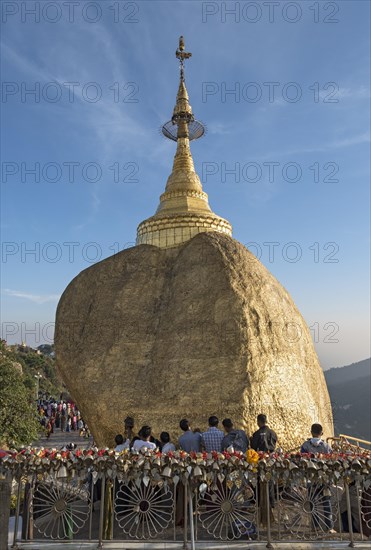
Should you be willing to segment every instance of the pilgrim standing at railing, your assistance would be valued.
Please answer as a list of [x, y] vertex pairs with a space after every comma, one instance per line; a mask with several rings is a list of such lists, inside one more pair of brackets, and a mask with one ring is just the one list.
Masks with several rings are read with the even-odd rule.
[[124, 431], [123, 435], [125, 440], [129, 439], [131, 443], [131, 445], [134, 443], [135, 439], [138, 439], [138, 437], [135, 433], [134, 429], [135, 423], [134, 418], [130, 416], [127, 416], [124, 421]]
[[[307, 491], [309, 500], [313, 501], [315, 500], [322, 505], [323, 512], [323, 516], [314, 510], [312, 517], [315, 529], [324, 531], [326, 530], [331, 534], [336, 532], [333, 528], [333, 519], [331, 501], [331, 496], [329, 488], [319, 483], [308, 483]], [[332, 449], [321, 437], [323, 434], [323, 429], [321, 424], [316, 423], [311, 425], [311, 433], [312, 437], [306, 440], [301, 447], [301, 453], [318, 454], [328, 454], [332, 453]]]
[[[271, 453], [275, 451], [277, 440], [277, 434], [271, 429], [270, 429], [267, 423], [267, 418], [265, 414], [259, 414], [257, 417], [257, 422], [259, 429], [255, 431], [251, 439], [251, 448], [256, 451], [267, 452]], [[270, 508], [273, 509], [275, 505], [274, 482], [270, 481], [268, 482], [269, 492], [269, 498]], [[263, 523], [265, 522], [265, 515], [266, 509], [265, 502], [266, 496], [265, 491], [262, 491], [260, 497], [263, 513], [261, 518], [264, 518]]]
[[160, 441], [162, 445], [162, 450], [161, 448], [162, 453], [174, 452], [175, 450], [175, 446], [174, 444], [170, 442], [170, 436], [168, 432], [167, 432], [162, 431], [160, 435]]
[[277, 441], [277, 435], [273, 430], [269, 428], [267, 422], [267, 418], [265, 414], [259, 414], [257, 417], [257, 423], [259, 428], [253, 435], [251, 439], [251, 448], [255, 450], [255, 451], [272, 452], [275, 450]]
[[208, 420], [209, 427], [207, 431], [202, 433], [202, 444], [205, 451], [209, 453], [213, 451], [221, 452], [222, 449], [221, 444], [224, 437], [224, 433], [217, 428], [219, 421], [216, 416], [210, 416]]
[[150, 441], [151, 437], [151, 427], [147, 426], [142, 426], [142, 427], [138, 434], [140, 438], [140, 439], [135, 440], [132, 447], [132, 450], [136, 450], [138, 451], [144, 447], [150, 450], [155, 450], [156, 448], [156, 443]]
[[246, 452], [249, 446], [248, 439], [245, 432], [240, 429], [234, 429], [234, 426], [232, 420], [228, 418], [225, 418], [222, 423], [226, 434], [222, 441], [222, 449], [223, 451], [229, 448], [229, 447], [233, 447], [235, 451], [240, 451], [244, 453]]
[[187, 419], [182, 419], [180, 422], [180, 427], [184, 433], [178, 438], [179, 448], [189, 453], [193, 451], [196, 452], [200, 452], [201, 448], [202, 438], [201, 433], [199, 432], [192, 431], [190, 423]]

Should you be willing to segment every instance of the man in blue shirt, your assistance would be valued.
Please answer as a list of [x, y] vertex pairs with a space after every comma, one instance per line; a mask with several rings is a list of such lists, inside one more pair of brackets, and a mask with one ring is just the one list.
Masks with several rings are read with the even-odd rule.
[[196, 452], [200, 452], [201, 448], [201, 434], [197, 432], [192, 432], [189, 421], [186, 419], [182, 419], [180, 422], [180, 427], [183, 431], [185, 433], [181, 435], [178, 440], [180, 448], [188, 453], [192, 451]]
[[209, 427], [207, 431], [202, 434], [202, 443], [205, 451], [209, 453], [213, 451], [222, 452], [222, 441], [224, 437], [224, 433], [217, 428], [219, 421], [216, 416], [211, 416], [208, 421]]

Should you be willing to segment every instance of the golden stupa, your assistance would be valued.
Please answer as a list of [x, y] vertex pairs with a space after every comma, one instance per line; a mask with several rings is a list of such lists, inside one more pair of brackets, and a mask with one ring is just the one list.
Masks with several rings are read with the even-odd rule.
[[140, 223], [138, 227], [136, 244], [150, 244], [163, 248], [167, 248], [179, 245], [201, 232], [216, 231], [232, 236], [232, 228], [229, 222], [213, 213], [209, 205], [207, 194], [203, 191], [199, 176], [195, 170], [190, 148], [190, 140], [196, 139], [202, 136], [204, 132], [202, 124], [194, 119], [185, 82], [184, 71], [184, 60], [190, 57], [190, 53], [184, 51], [184, 39], [180, 36], [179, 47], [175, 53], [180, 62], [180, 81], [175, 105], [171, 121], [163, 126], [163, 132], [166, 137], [177, 141], [177, 148], [174, 160], [172, 172], [168, 178], [165, 191], [160, 198], [160, 202], [155, 215]]

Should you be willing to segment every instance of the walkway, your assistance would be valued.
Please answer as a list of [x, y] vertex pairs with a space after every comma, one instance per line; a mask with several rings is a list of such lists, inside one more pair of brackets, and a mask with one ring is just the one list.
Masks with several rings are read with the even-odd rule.
[[56, 428], [54, 433], [52, 433], [49, 439], [45, 436], [40, 437], [40, 439], [34, 442], [31, 446], [37, 447], [60, 448], [68, 444], [72, 443], [76, 444], [80, 448], [86, 448], [92, 445], [93, 441], [92, 435], [88, 439], [79, 436], [79, 431], [63, 432], [58, 428]]

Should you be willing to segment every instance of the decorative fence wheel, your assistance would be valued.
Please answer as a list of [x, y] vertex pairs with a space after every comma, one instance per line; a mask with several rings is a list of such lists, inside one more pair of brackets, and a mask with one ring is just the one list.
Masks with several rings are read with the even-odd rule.
[[282, 521], [286, 529], [299, 539], [307, 540], [321, 538], [332, 529], [337, 515], [338, 504], [336, 498], [336, 493], [323, 485], [318, 483], [312, 483], [305, 487], [298, 485], [292, 485], [284, 488], [281, 494], [280, 501], [280, 510]]
[[361, 493], [361, 514], [364, 521], [369, 529], [371, 529], [371, 487], [368, 487], [367, 490], [363, 490]]
[[118, 523], [121, 529], [132, 538], [143, 539], [150, 539], [163, 532], [168, 526], [173, 518], [173, 512], [174, 500], [172, 491], [167, 487], [154, 487], [148, 483], [147, 485], [142, 482], [138, 485], [132, 481], [130, 484], [122, 484], [117, 492], [115, 499], [115, 515]]
[[247, 482], [240, 482], [239, 487], [234, 484], [228, 487], [225, 481], [212, 488], [209, 487], [204, 493], [200, 491], [199, 502], [200, 520], [203, 527], [215, 538], [223, 540], [231, 540], [246, 536], [250, 538], [255, 534], [256, 508], [256, 502], [253, 488]]
[[89, 516], [90, 510], [90, 498], [88, 493], [78, 487], [56, 480], [48, 482], [37, 483], [36, 486], [33, 499], [33, 507], [34, 525], [39, 532], [47, 538], [56, 539], [69, 539], [79, 532], [85, 524]]

